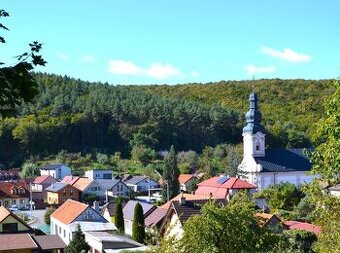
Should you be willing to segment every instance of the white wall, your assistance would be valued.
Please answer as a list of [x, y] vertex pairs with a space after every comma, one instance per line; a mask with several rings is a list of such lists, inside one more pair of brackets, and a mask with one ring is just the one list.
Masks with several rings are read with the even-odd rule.
[[72, 239], [72, 233], [68, 225], [66, 225], [57, 220], [52, 217], [51, 218], [50, 231], [52, 235], [59, 235], [60, 238], [64, 241], [67, 246]]

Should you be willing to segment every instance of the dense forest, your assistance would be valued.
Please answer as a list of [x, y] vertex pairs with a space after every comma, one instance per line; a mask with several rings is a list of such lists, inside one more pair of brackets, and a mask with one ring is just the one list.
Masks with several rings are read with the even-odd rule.
[[192, 84], [169, 86], [165, 85], [153, 86], [113, 86], [106, 83], [91, 83], [67, 77], [40, 73], [35, 75], [39, 86], [39, 95], [30, 103], [25, 103], [17, 109], [16, 117], [0, 119], [0, 161], [7, 166], [19, 166], [27, 157], [39, 155], [41, 157], [59, 153], [62, 149], [71, 152], [98, 152], [110, 154], [120, 152], [123, 157], [129, 157], [132, 147], [142, 145], [158, 151], [167, 150], [173, 144], [177, 151], [192, 150], [199, 152], [206, 146], [215, 146], [221, 143], [238, 144], [242, 139], [241, 135], [244, 122], [244, 115], [248, 107], [248, 95], [254, 89], [259, 95], [264, 124], [268, 132], [268, 146], [302, 147], [311, 145], [311, 132], [313, 125], [322, 115], [322, 101], [334, 91], [329, 80], [312, 81], [308, 80], [278, 80], [237, 81], [202, 84]]

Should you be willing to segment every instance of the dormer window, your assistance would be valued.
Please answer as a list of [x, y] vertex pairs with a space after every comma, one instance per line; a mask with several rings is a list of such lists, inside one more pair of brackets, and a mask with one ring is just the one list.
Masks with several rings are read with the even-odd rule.
[[16, 188], [12, 188], [11, 192], [13, 193], [11, 194], [17, 194], [17, 189]]
[[18, 190], [19, 195], [20, 194], [24, 194], [25, 193], [25, 189], [22, 188]]

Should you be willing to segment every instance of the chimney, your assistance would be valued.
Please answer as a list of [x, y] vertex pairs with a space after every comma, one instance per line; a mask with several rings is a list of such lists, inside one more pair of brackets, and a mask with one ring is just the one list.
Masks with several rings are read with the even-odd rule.
[[180, 205], [185, 205], [186, 203], [186, 197], [185, 199], [184, 195], [182, 191], [179, 201]]

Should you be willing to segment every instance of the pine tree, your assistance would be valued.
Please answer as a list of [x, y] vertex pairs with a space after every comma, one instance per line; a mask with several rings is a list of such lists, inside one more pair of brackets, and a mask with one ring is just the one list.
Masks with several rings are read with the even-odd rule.
[[137, 203], [134, 209], [134, 218], [132, 228], [132, 238], [136, 241], [143, 244], [145, 237], [144, 218], [142, 206], [138, 203]]
[[65, 247], [64, 252], [67, 253], [75, 253], [88, 252], [90, 248], [90, 247], [85, 240], [85, 237], [81, 230], [80, 225], [78, 225], [77, 228], [76, 232], [74, 233], [73, 238], [67, 246]]
[[164, 161], [164, 166], [163, 179], [165, 182], [162, 193], [163, 196], [163, 200], [167, 200], [167, 198], [171, 199], [172, 198], [178, 194], [180, 189], [179, 180], [178, 180], [180, 173], [179, 169], [177, 165], [177, 158], [175, 150], [173, 146], [174, 145], [172, 145], [168, 154], [165, 156]]
[[124, 221], [122, 209], [122, 205], [121, 200], [119, 200], [116, 207], [115, 218], [115, 224], [119, 232], [124, 232]]

